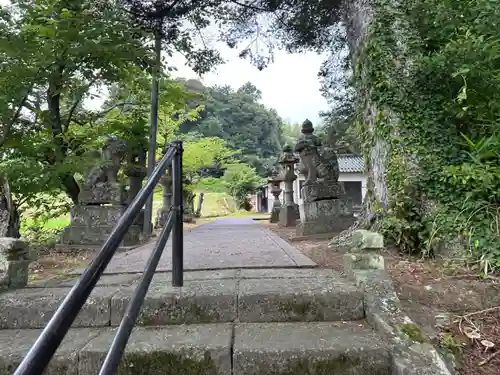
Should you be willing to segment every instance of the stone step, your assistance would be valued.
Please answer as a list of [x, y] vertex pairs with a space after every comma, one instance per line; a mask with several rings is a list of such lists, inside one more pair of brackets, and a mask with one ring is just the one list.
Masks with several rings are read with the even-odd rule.
[[[120, 365], [119, 375], [147, 374], [152, 375], [168, 374], [211, 375], [264, 375], [287, 374], [386, 375], [391, 373], [391, 358], [389, 348], [379, 336], [359, 323], [260, 323], [185, 325], [157, 327], [139, 327], [135, 329], [130, 339]], [[114, 338], [115, 329], [111, 328], [72, 328], [49, 365], [45, 375], [96, 375]], [[11, 374], [40, 333], [40, 330], [0, 330], [0, 375]]]
[[[186, 272], [184, 288], [171, 287], [171, 273], [158, 273], [154, 277], [137, 323], [145, 326], [156, 325], [228, 322], [273, 322], [358, 320], [364, 318], [363, 293], [333, 270], [313, 269], [241, 269], [235, 270]], [[44, 328], [76, 280], [69, 281], [17, 290], [0, 294], [0, 329]], [[74, 323], [74, 327], [96, 327], [115, 326], [119, 324], [140, 276], [118, 274], [105, 276], [95, 289]]]

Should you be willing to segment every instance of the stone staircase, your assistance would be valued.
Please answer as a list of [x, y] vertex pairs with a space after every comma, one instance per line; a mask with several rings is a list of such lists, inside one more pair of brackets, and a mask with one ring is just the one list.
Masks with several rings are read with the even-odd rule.
[[[289, 269], [248, 269], [186, 272], [184, 288], [173, 288], [170, 281], [171, 273], [159, 273], [155, 275], [141, 313], [121, 363], [119, 374], [240, 375], [290, 375], [294, 374], [377, 375], [392, 374], [391, 345], [365, 322], [364, 296], [361, 290], [332, 270], [287, 268]], [[115, 328], [119, 323], [140, 275], [134, 274], [104, 275], [50, 364], [46, 374], [97, 375], [114, 336]], [[11, 291], [0, 295], [0, 375], [11, 374], [51, 317], [76, 280], [69, 280]]]

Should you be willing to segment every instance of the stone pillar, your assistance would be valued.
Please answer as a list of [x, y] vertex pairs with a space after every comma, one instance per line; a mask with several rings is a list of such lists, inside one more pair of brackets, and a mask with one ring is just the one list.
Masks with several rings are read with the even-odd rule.
[[270, 185], [270, 191], [274, 198], [272, 210], [271, 209], [270, 223], [277, 223], [279, 220], [280, 212], [282, 205], [279, 197], [282, 191], [280, 187], [281, 180], [279, 177], [279, 173], [277, 169], [274, 169], [271, 178], [267, 181]]
[[167, 173], [160, 179], [160, 183], [162, 187], [162, 208], [158, 209], [155, 221], [155, 228], [157, 229], [163, 227], [166, 223], [167, 218], [170, 208], [172, 204], [172, 194], [173, 196], [172, 187], [172, 180], [171, 175]]
[[344, 267], [348, 276], [352, 276], [355, 270], [369, 270], [373, 269], [378, 270], [385, 270], [384, 258], [381, 254], [381, 252], [384, 248], [384, 239], [382, 235], [378, 233], [365, 230], [357, 230], [352, 233], [352, 247], [349, 253], [343, 255], [343, 261]]
[[197, 218], [201, 217], [203, 205], [204, 199], [204, 192], [200, 192], [197, 204], [197, 208], [195, 214], [195, 215]]
[[255, 209], [258, 213], [262, 212], [262, 191], [257, 191], [256, 194], [256, 204]]
[[320, 140], [313, 134], [314, 130], [312, 123], [307, 119], [302, 126], [302, 134], [295, 147], [295, 151], [300, 154], [300, 170], [306, 177], [301, 193], [304, 202], [299, 206], [300, 221], [296, 232], [297, 236], [303, 236], [321, 234], [337, 233], [349, 228], [355, 221], [352, 209], [352, 200], [346, 197], [343, 184], [338, 182], [339, 174], [339, 169], [337, 157], [333, 149], [329, 147], [322, 147]]
[[146, 177], [147, 173], [145, 166], [137, 165], [130, 165], [125, 168], [124, 173], [128, 178], [129, 182], [129, 187], [127, 199], [127, 204], [130, 204], [137, 195], [141, 189], [143, 184], [144, 178]]
[[30, 252], [28, 246], [25, 242], [18, 239], [5, 237], [6, 238], [0, 238], [0, 289], [5, 288], [21, 288], [26, 286], [28, 282], [28, 276], [29, 264], [31, 261]]
[[[185, 188], [183, 191], [183, 210], [184, 208], [183, 217], [183, 221], [187, 223], [193, 223], [195, 220], [194, 203], [195, 193], [190, 190]], [[189, 180], [184, 180], [183, 188], [184, 187], [188, 187], [189, 185]]]
[[[127, 205], [130, 205], [142, 188], [144, 179], [147, 175], [146, 160], [146, 150], [139, 148], [130, 148], [128, 155], [128, 159], [123, 171], [128, 178], [128, 185]], [[144, 210], [142, 209], [134, 221], [134, 225], [144, 226]], [[151, 222], [149, 226], [153, 226]]]
[[283, 206], [281, 209], [279, 217], [279, 225], [283, 227], [288, 227], [295, 226], [296, 222], [299, 218], [298, 213], [298, 207], [294, 200], [293, 184], [296, 179], [295, 170], [295, 165], [299, 160], [295, 155], [291, 146], [286, 144], [283, 149], [283, 154], [279, 161], [283, 168], [284, 192], [284, 199]]

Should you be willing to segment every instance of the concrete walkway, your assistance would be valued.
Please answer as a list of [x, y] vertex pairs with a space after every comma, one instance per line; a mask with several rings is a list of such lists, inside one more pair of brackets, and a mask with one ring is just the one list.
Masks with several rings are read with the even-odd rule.
[[[184, 234], [184, 264], [185, 270], [199, 270], [245, 268], [274, 268], [297, 267], [313, 267], [317, 265], [311, 260], [270, 230], [248, 218], [234, 218], [230, 219], [218, 219], [213, 222], [202, 225]], [[133, 250], [116, 255], [106, 269], [106, 274], [143, 272], [148, 258], [154, 246], [153, 242]], [[156, 271], [171, 271], [171, 241], [169, 240]]]

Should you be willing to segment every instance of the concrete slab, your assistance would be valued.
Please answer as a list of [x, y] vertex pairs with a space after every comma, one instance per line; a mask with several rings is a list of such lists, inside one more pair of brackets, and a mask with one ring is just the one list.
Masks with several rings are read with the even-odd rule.
[[241, 218], [236, 217], [234, 218], [218, 218], [214, 221], [210, 223], [207, 224], [212, 225], [255, 225], [256, 223], [253, 218], [249, 218], [239, 217]]
[[291, 278], [312, 278], [323, 277], [342, 279], [341, 275], [337, 272], [331, 269], [307, 268], [279, 268], [275, 269], [241, 269], [240, 274], [240, 278], [245, 279], [259, 279], [263, 278], [267, 279], [278, 278], [276, 279]]
[[[216, 325], [197, 325], [166, 327], [136, 328], [132, 334], [127, 346], [118, 371], [119, 375], [128, 375], [147, 374], [151, 375], [170, 374], [217, 375], [231, 375], [231, 353], [232, 325], [218, 324]], [[88, 343], [79, 354], [78, 375], [94, 375], [98, 373], [115, 334], [114, 329], [100, 334]]]
[[[26, 289], [20, 289], [6, 293], [0, 294], [0, 329], [4, 329], [41, 328], [45, 327], [61, 303], [69, 292], [70, 288], [47, 288], [43, 289], [35, 288], [30, 288]], [[74, 322], [74, 327], [83, 326], [104, 326], [109, 325], [110, 315], [110, 302], [111, 298], [117, 291], [117, 287], [96, 287], [85, 304]]]
[[[184, 272], [184, 281], [188, 283], [192, 281], [214, 280], [235, 279], [239, 279], [241, 270], [237, 269], [229, 269], [225, 270], [210, 270], [190, 271]], [[160, 272], [155, 274], [153, 281], [167, 283], [171, 283], [172, 279], [172, 272]]]
[[[312, 267], [317, 265], [295, 248], [268, 229], [252, 221], [248, 222], [242, 219], [216, 221], [200, 226], [184, 234], [184, 270], [209, 270], [237, 268], [283, 267]], [[119, 273], [135, 273], [142, 272], [154, 246], [154, 242], [128, 252], [116, 254], [106, 270], [106, 274]], [[162, 256], [157, 271], [171, 271], [171, 242], [169, 241]]]
[[265, 279], [244, 279], [240, 281], [238, 297], [238, 319], [242, 322], [273, 322], [358, 320], [364, 318], [363, 292], [350, 283], [346, 283], [332, 278], [317, 277], [313, 278]]
[[[129, 340], [117, 374], [130, 375], [146, 374], [150, 375], [171, 374], [222, 375], [326, 374], [345, 375], [386, 375], [391, 373], [391, 358], [388, 347], [379, 336], [359, 323], [278, 323], [222, 324], [185, 325], [159, 327], [135, 327]], [[94, 375], [98, 373], [116, 332], [114, 328], [81, 328], [70, 330], [45, 373], [49, 375]], [[0, 375], [11, 375], [42, 330], [0, 330]]]
[[[187, 272], [184, 286], [180, 288], [171, 286], [172, 273], [158, 273], [154, 275], [137, 321], [137, 325], [148, 326], [157, 325], [232, 322], [238, 319], [242, 322], [355, 320], [364, 318], [363, 293], [352, 282], [345, 280], [332, 269], [241, 269], [212, 271], [204, 270]], [[71, 289], [72, 282], [64, 282], [57, 287], [29, 288], [8, 292], [0, 295], [0, 329], [29, 328], [41, 328], [45, 326]], [[135, 274], [104, 275], [102, 282], [107, 285], [96, 287], [72, 327], [97, 327], [118, 326], [139, 282], [139, 275]]]
[[[78, 375], [78, 353], [87, 343], [98, 335], [101, 331], [98, 329], [72, 329], [68, 333], [50, 363], [43, 375]], [[0, 333], [0, 375], [11, 375], [34, 343], [42, 331], [40, 330], [2, 330]]]
[[[98, 282], [96, 286], [114, 286], [118, 287], [123, 286], [129, 286], [140, 278], [142, 274], [114, 274], [110, 275], [103, 275]], [[63, 280], [49, 280], [45, 283], [28, 286], [31, 288], [50, 288], [73, 287], [78, 282], [79, 276], [77, 276]]]
[[330, 323], [278, 323], [266, 324], [253, 323], [249, 324], [240, 324], [235, 327], [235, 336], [233, 360], [233, 375], [312, 374], [359, 375], [386, 375], [391, 373], [391, 360], [389, 350], [379, 336], [369, 329], [359, 327], [354, 324], [348, 324], [338, 327]]
[[[203, 280], [192, 282], [181, 288], [173, 288], [169, 282], [161, 278], [153, 280], [137, 321], [137, 325], [155, 325], [224, 322], [231, 322], [235, 320], [237, 315], [236, 307], [237, 289], [238, 281], [234, 279], [222, 280]], [[111, 301], [111, 326], [119, 325], [132, 296], [134, 287], [130, 287], [121, 290], [114, 295]]]

